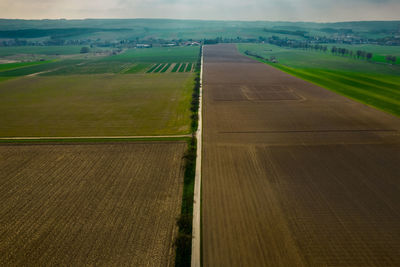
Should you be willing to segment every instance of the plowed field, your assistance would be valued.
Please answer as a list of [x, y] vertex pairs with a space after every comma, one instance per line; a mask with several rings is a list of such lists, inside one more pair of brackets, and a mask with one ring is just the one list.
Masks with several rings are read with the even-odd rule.
[[182, 157], [186, 147], [186, 142], [155, 142], [147, 143], [131, 142], [133, 143], [10, 145], [0, 145], [0, 266], [166, 266], [172, 264], [174, 256], [173, 237], [176, 232], [176, 219], [180, 214], [183, 180]]
[[351, 100], [327, 90], [240, 55], [234, 45], [211, 45], [204, 48], [203, 127], [202, 224], [203, 266], [400, 266], [400, 261], [400, 132], [400, 119]]

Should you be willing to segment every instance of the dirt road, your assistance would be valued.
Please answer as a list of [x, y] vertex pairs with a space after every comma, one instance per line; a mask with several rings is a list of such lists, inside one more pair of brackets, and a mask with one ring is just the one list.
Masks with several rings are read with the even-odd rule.
[[204, 48], [203, 105], [202, 235], [203, 266], [400, 266], [400, 163], [400, 119], [351, 100], [238, 54], [234, 45], [211, 45]]

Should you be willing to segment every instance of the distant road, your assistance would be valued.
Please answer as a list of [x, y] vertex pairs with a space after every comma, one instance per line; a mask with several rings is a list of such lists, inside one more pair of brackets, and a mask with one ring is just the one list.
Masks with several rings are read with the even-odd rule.
[[202, 216], [202, 252], [204, 266], [400, 266], [400, 163], [400, 119], [349, 99], [241, 55], [236, 50], [235, 45], [208, 45], [204, 49], [203, 104]]

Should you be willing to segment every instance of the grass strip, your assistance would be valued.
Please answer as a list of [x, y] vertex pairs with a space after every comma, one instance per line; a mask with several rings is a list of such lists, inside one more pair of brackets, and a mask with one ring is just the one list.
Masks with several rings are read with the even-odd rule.
[[145, 73], [150, 73], [154, 71], [160, 64], [155, 64]]
[[191, 266], [192, 240], [193, 207], [196, 165], [197, 149], [197, 141], [194, 134], [198, 126], [198, 114], [199, 104], [200, 82], [201, 54], [201, 48], [200, 50], [199, 59], [196, 68], [196, 74], [193, 94], [192, 95], [191, 109], [192, 115], [191, 117], [192, 123], [191, 122], [192, 137], [188, 142], [188, 148], [184, 156], [184, 185], [182, 199], [181, 214], [177, 221], [177, 223], [179, 230], [174, 243], [176, 248], [175, 267], [182, 267]]
[[184, 72], [186, 65], [186, 63], [182, 63], [182, 64], [179, 69], [179, 72]]
[[51, 139], [0, 139], [0, 144], [21, 144], [50, 143], [91, 143], [114, 142], [126, 142], [149, 141], [188, 141], [192, 138], [190, 137], [147, 137], [143, 138], [73, 138]]
[[173, 73], [177, 72], [179, 67], [181, 63], [176, 63], [174, 67], [171, 72], [175, 72]]
[[161, 71], [161, 73], [164, 73], [170, 68], [171, 64], [172, 63], [170, 63], [166, 64], [166, 65]]

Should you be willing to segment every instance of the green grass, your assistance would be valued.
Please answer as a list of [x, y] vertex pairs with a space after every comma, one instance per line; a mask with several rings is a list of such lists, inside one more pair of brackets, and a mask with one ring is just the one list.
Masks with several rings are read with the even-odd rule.
[[364, 73], [377, 74], [400, 75], [400, 65], [395, 65], [395, 66], [384, 64], [380, 64], [352, 58], [344, 56], [339, 56], [333, 55], [329, 52], [320, 52], [300, 49], [284, 48], [268, 44], [239, 44], [238, 47], [239, 51], [243, 53], [244, 51], [248, 50], [266, 58], [270, 58], [272, 56], [276, 57], [280, 64], [295, 68], [308, 68], [323, 69], [347, 71]]
[[128, 61], [130, 62], [163, 63], [167, 63], [183, 61], [189, 61], [193, 62], [197, 60], [200, 47], [174, 47], [170, 48], [162, 47], [157, 47], [155, 48], [133, 49], [129, 49], [123, 53], [115, 56], [108, 57], [103, 59], [105, 61], [119, 61], [124, 62]]
[[146, 63], [138, 63], [140, 64], [136, 64], [126, 71], [123, 73], [127, 74], [142, 73], [146, 71], [149, 67], [150, 65]]
[[400, 117], [400, 70], [399, 66], [374, 64], [369, 62], [335, 56], [318, 52], [281, 48], [269, 45], [238, 45], [240, 51], [243, 52], [249, 50], [266, 58], [274, 54], [280, 63], [274, 64], [260, 60], [288, 73], [326, 88], [353, 99], [396, 115]]
[[[71, 64], [66, 64], [58, 68], [53, 68], [53, 70], [42, 75], [50, 76], [53, 75], [65, 75], [86, 74], [95, 74], [116, 73], [120, 73], [124, 72], [128, 68], [133, 65], [128, 63], [110, 62], [109, 63], [96, 60], [90, 59], [88, 60], [80, 60], [76, 61]], [[65, 62], [67, 61], [62, 61]]]
[[174, 67], [171, 72], [173, 72], [173, 73], [177, 72], [180, 65], [180, 63], [176, 63]]
[[186, 67], [186, 63], [182, 63], [182, 64], [179, 69], [179, 72], [184, 72]]
[[12, 78], [13, 77], [0, 77], [0, 82], [8, 80]]
[[44, 64], [39, 64], [18, 68], [4, 71], [0, 72], [0, 77], [18, 77], [37, 73], [57, 70], [59, 68], [66, 68], [66, 66], [72, 66], [77, 64], [81, 62], [81, 60], [51, 60], [53, 61], [49, 61], [41, 62]]
[[31, 66], [38, 65], [48, 63], [52, 61], [35, 61], [33, 62], [20, 62], [14, 63], [0, 64], [0, 72], [16, 69]]
[[181, 74], [167, 74], [150, 76], [146, 74], [115, 74], [23, 77], [17, 79], [7, 80], [0, 83], [0, 137], [71, 136], [119, 136], [142, 135], [162, 135], [185, 134], [190, 132], [191, 119], [190, 106], [191, 97], [194, 81], [194, 74], [185, 73]]
[[0, 57], [9, 56], [20, 54], [29, 54], [52, 55], [64, 55], [79, 54], [82, 47], [82, 46], [78, 45], [80, 46], [22, 46], [4, 47], [0, 47]]

